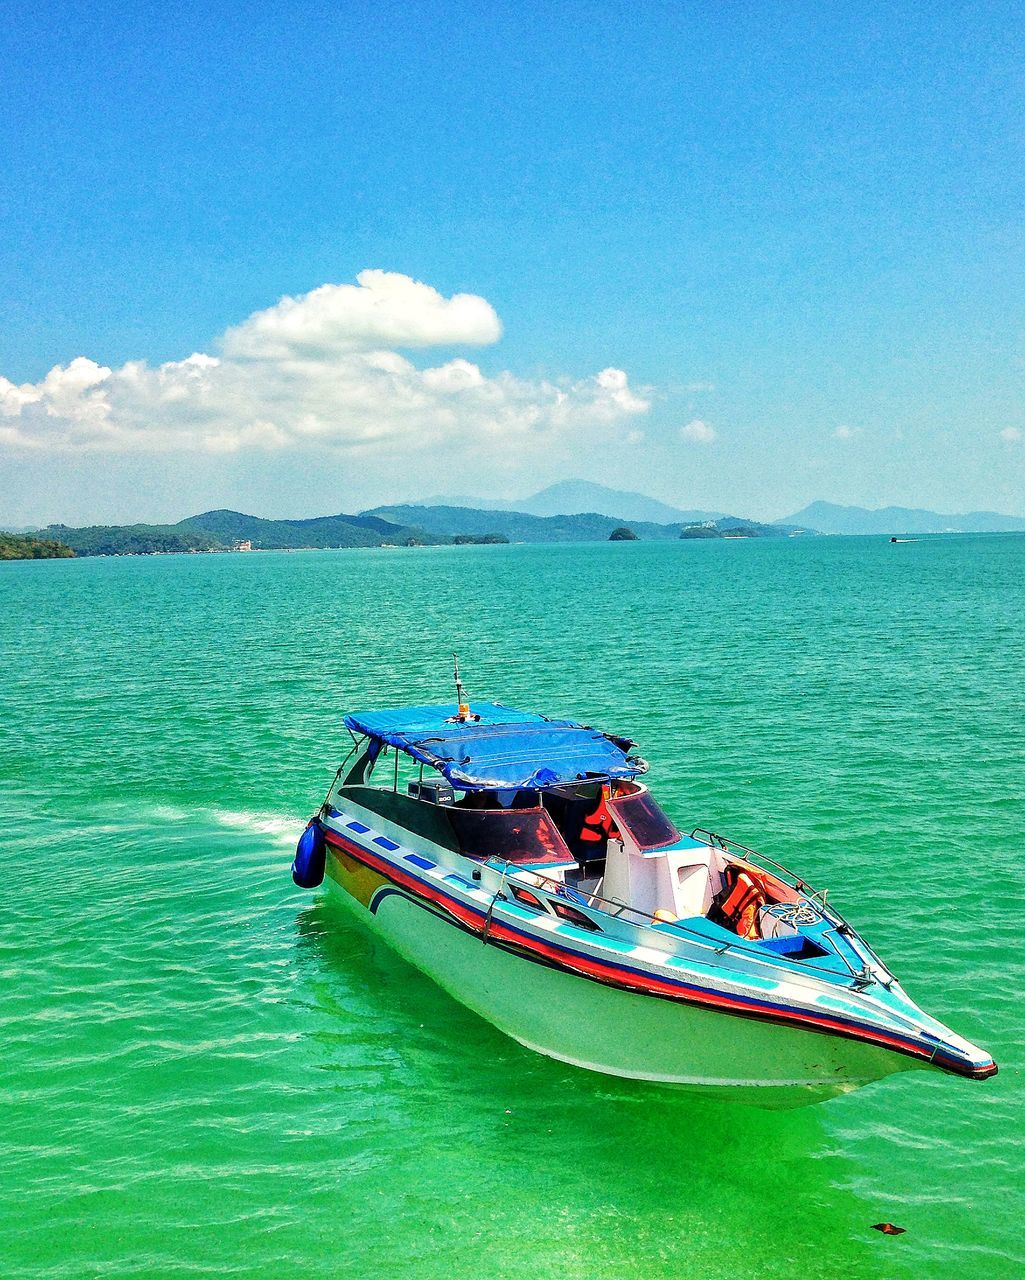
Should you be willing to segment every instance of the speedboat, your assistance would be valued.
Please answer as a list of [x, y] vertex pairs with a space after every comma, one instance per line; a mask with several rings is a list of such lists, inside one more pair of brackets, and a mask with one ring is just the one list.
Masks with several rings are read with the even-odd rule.
[[524, 1046], [562, 1062], [609, 1075], [690, 1087], [768, 1106], [796, 1106], [844, 1093], [904, 1069], [929, 1068], [981, 1081], [998, 1071], [992, 1057], [922, 1011], [859, 934], [821, 893], [774, 861], [709, 829], [679, 829], [639, 779], [648, 770], [632, 740], [575, 722], [489, 703], [469, 702], [458, 685], [458, 703], [355, 713], [344, 718], [354, 744], [299, 843], [292, 869], [295, 882], [311, 889], [326, 879], [365, 923], [460, 1002]]

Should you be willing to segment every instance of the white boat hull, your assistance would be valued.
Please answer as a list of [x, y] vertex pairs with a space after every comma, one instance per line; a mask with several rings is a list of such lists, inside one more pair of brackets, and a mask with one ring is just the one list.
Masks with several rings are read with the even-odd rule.
[[915, 1060], [874, 1045], [746, 1017], [712, 1011], [642, 993], [627, 992], [574, 973], [533, 961], [459, 928], [401, 893], [387, 894], [370, 910], [338, 884], [337, 867], [328, 876], [342, 899], [397, 952], [439, 984], [450, 995], [527, 1048], [550, 1057], [595, 1072], [714, 1092], [729, 1091], [728, 1098], [773, 1107], [801, 1106], [856, 1089], [892, 1073], [920, 1066]]

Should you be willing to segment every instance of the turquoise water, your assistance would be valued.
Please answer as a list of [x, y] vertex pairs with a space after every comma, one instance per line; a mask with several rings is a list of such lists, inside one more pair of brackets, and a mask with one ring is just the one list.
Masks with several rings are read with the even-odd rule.
[[[0, 564], [0, 767], [5, 891], [0, 941], [3, 1122], [0, 1126], [0, 1239], [4, 1280], [22, 1277], [600, 1277], [1017, 1277], [1025, 1273], [1025, 1101], [1022, 1096], [1023, 844], [1025, 537], [959, 538], [892, 547], [883, 539], [427, 549]], [[463, 1010], [328, 900], [293, 889], [288, 871], [294, 841], [346, 750], [340, 716], [349, 708], [448, 699], [451, 649], [457, 648], [471, 694], [588, 718], [637, 737], [652, 764], [651, 786], [680, 823], [710, 825], [783, 860], [829, 890], [925, 1008], [995, 1054], [1002, 1074], [985, 1084], [917, 1071], [803, 1112], [767, 1113], [589, 1075], [530, 1054]], [[907, 1229], [897, 1238], [870, 1229], [886, 1219]]]

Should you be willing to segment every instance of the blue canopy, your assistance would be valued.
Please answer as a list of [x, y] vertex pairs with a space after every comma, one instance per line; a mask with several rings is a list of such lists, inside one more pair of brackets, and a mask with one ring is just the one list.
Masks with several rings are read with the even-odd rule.
[[469, 791], [492, 790], [537, 790], [584, 780], [633, 778], [648, 768], [639, 756], [627, 754], [634, 742], [567, 720], [556, 720], [490, 703], [471, 703], [470, 710], [477, 719], [462, 723], [457, 720], [458, 708], [455, 704], [403, 708], [346, 715], [345, 724], [352, 732], [367, 735], [374, 743], [396, 747], [415, 759], [440, 771], [456, 789]]

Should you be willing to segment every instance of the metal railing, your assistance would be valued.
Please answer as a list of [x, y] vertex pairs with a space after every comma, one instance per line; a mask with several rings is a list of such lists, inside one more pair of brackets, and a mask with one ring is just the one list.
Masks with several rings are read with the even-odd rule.
[[[697, 827], [690, 833], [692, 838], [702, 839], [723, 852], [739, 854], [746, 860], [763, 869], [770, 872], [789, 886], [808, 898], [815, 901], [824, 918], [831, 922], [835, 930], [846, 939], [856, 938], [859, 946], [873, 960], [880, 970], [892, 979], [889, 969], [834, 905], [827, 902], [828, 890], [815, 890], [804, 880], [770, 857], [727, 837], [703, 828]], [[867, 968], [859, 972], [855, 971], [843, 953], [838, 951], [841, 960], [850, 969], [857, 983], [865, 982], [868, 976]]]
[[823, 914], [848, 928], [847, 920], [827, 901], [828, 890], [815, 890], [803, 879], [775, 860], [734, 840], [707, 829], [697, 827], [690, 832], [691, 838], [702, 840], [723, 852], [733, 852], [774, 875], [786, 884], [808, 898], [816, 900]]
[[[600, 913], [616, 918], [623, 918], [641, 928], [650, 928], [653, 922], [652, 914], [618, 901], [603, 898], [597, 894], [549, 877], [534, 867], [527, 868], [492, 855], [484, 863], [505, 876], [510, 873], [528, 869], [541, 883], [532, 886], [562, 901], [591, 908]], [[567, 893], [566, 889], [572, 890], [576, 898]]]
[[[660, 922], [652, 914], [618, 901], [604, 898], [597, 894], [582, 890], [575, 891], [584, 901], [579, 904], [563, 890], [573, 887], [547, 877], [537, 870], [531, 872], [543, 883], [531, 886], [552, 898], [578, 906], [590, 907], [597, 915], [626, 920], [627, 924], [639, 929], [650, 930], [656, 923], [665, 923], [667, 927], [696, 941], [716, 955], [722, 955], [728, 951], [735, 951], [749, 960], [766, 964], [772, 963], [769, 957], [761, 955], [749, 940], [738, 938], [719, 941], [705, 933], [689, 926], [682, 920]], [[493, 870], [502, 872], [502, 882], [495, 893], [489, 908], [489, 916], [499, 898], [507, 900], [508, 873], [524, 869], [499, 858], [491, 857], [485, 863]], [[836, 971], [808, 960], [801, 960], [800, 969], [835, 979]], [[860, 985], [865, 975], [852, 967], [843, 952], [837, 951], [837, 956], [846, 968], [856, 985]], [[833, 930], [847, 934], [849, 927], [838, 915]], [[605, 930], [602, 922], [596, 919], [594, 923], [600, 932]], [[799, 882], [791, 873], [787, 873], [795, 888]], [[733, 842], [727, 842], [739, 849], [745, 848]], [[553, 909], [550, 914], [558, 915]], [[717, 844], [720, 849], [726, 846]]]

